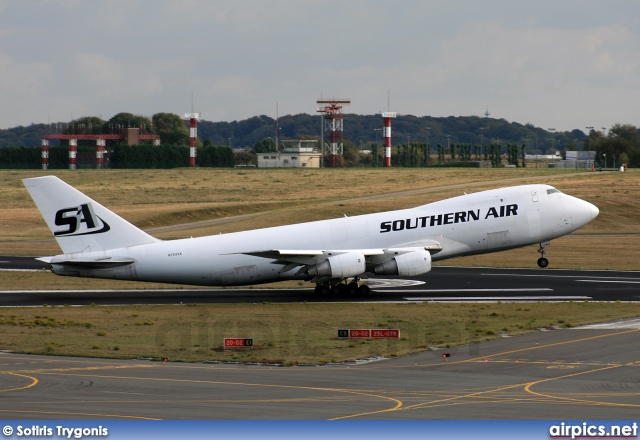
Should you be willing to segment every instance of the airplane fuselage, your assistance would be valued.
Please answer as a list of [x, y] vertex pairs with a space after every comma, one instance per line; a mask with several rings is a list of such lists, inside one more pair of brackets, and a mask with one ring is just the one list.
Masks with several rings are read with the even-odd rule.
[[[299, 266], [272, 258], [248, 255], [252, 252], [271, 249], [304, 250], [312, 249], [341, 251], [386, 248], [414, 248], [430, 243], [439, 243], [442, 247], [431, 251], [433, 261], [460, 256], [500, 251], [548, 241], [567, 234], [585, 225], [597, 215], [597, 208], [587, 202], [562, 193], [547, 185], [524, 185], [469, 194], [408, 209], [202, 237], [157, 242], [95, 252], [82, 253], [84, 257], [134, 260], [133, 264], [101, 268], [53, 264], [53, 271], [61, 275], [202, 285], [244, 285], [294, 279], [313, 280], [312, 274], [298, 270]], [[371, 264], [367, 259], [367, 270], [371, 272]]]

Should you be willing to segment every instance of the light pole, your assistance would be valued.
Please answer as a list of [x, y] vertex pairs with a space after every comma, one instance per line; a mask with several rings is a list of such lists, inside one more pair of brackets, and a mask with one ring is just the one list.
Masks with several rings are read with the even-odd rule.
[[372, 130], [375, 132], [375, 136], [376, 142], [375, 140], [376, 149], [374, 159], [375, 163], [374, 167], [378, 165], [378, 136], [379, 134], [382, 130], [382, 128], [376, 128]]
[[[551, 141], [552, 143], [552, 149], [554, 156], [555, 157], [556, 157], [555, 153], [554, 142], [555, 140], [552, 135]], [[549, 130], [552, 134], [553, 135], [555, 133], [556, 129], [554, 128], [548, 128], [548, 132]], [[556, 163], [558, 162], [554, 162], [554, 168]]]
[[585, 128], [588, 130], [589, 130], [588, 139], [587, 137], [588, 147], [588, 152], [589, 150], [588, 156], [587, 165], [589, 165], [591, 148], [590, 147], [590, 136], [591, 130], [595, 129], [594, 128], [593, 126], [589, 126]]
[[487, 127], [480, 127], [480, 131], [481, 149], [481, 157], [484, 157], [483, 144], [483, 130]]
[[426, 162], [427, 162], [426, 165], [429, 165], [430, 159], [430, 154], [431, 152], [429, 143], [429, 139], [430, 127], [426, 127], [427, 141], [427, 148], [426, 155], [427, 153]]

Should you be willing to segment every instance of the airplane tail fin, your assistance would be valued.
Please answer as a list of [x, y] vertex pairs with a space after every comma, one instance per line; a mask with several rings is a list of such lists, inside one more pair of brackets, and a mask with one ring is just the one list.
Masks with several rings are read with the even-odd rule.
[[23, 179], [23, 182], [63, 251], [66, 254], [84, 252], [102, 251], [151, 243], [161, 241], [146, 233], [74, 188], [55, 176], [47, 176], [34, 178]]

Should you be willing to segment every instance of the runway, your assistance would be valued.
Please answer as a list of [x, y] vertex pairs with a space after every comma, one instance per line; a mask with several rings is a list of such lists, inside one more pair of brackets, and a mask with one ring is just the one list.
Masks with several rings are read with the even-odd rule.
[[[618, 271], [591, 271], [571, 270], [480, 268], [445, 266], [435, 266], [429, 273], [409, 279], [383, 279], [369, 278], [367, 282], [374, 291], [368, 296], [321, 296], [314, 294], [310, 283], [306, 283], [309, 287], [296, 289], [226, 288], [211, 288], [143, 290], [144, 284], [137, 290], [87, 290], [65, 291], [54, 290], [0, 291], [0, 306], [67, 305], [84, 305], [205, 303], [302, 302], [330, 301], [345, 302], [364, 302], [373, 301], [386, 302], [437, 301], [640, 301], [640, 272]], [[0, 270], [35, 270], [47, 265], [25, 257], [0, 257]]]
[[640, 408], [640, 356], [637, 351], [640, 321], [635, 319], [622, 328], [568, 329], [543, 332], [444, 350], [429, 351], [401, 358], [351, 366], [283, 367], [166, 363], [132, 360], [127, 361], [0, 354], [0, 412], [5, 419], [297, 419], [305, 420], [412, 419], [636, 419]]

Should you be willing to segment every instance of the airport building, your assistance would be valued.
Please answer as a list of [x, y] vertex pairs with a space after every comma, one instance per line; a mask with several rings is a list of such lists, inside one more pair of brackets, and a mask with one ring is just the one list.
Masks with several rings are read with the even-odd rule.
[[561, 160], [549, 165], [550, 168], [577, 169], [585, 169], [590, 170], [594, 166], [595, 160], [595, 151], [565, 151], [565, 160]]
[[319, 168], [322, 156], [318, 149], [318, 140], [290, 140], [288, 141], [281, 141], [283, 147], [280, 151], [260, 153], [257, 156], [258, 164], [258, 168]]

